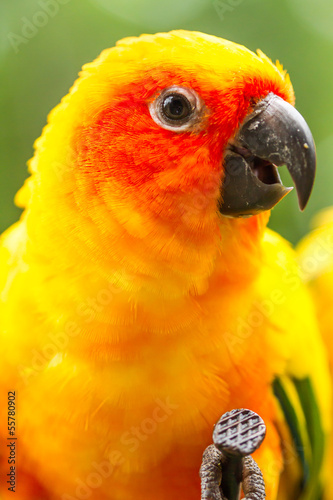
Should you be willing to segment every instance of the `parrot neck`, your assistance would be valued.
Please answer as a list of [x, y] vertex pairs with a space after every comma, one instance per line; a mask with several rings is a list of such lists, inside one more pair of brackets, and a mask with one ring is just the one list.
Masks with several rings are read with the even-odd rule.
[[[171, 232], [166, 226], [155, 235], [150, 231], [139, 240], [114, 222], [111, 235], [83, 219], [61, 221], [61, 215], [51, 223], [47, 218], [39, 217], [37, 222], [32, 206], [25, 218], [30, 243], [27, 257], [34, 281], [30, 286], [34, 291], [38, 305], [48, 318], [53, 317], [57, 323], [56, 328], [64, 328], [70, 323], [81, 332], [79, 342], [69, 342], [75, 352], [84, 351], [99, 358], [109, 351], [108, 347], [112, 346], [112, 355], [120, 358], [136, 355], [131, 346], [134, 338], [140, 343], [150, 344], [152, 336], [168, 335], [195, 327], [199, 312], [206, 315], [209, 310], [209, 304], [217, 298], [226, 301], [230, 286], [234, 289], [245, 287], [256, 277], [261, 260], [261, 241], [268, 217], [268, 213], [247, 219], [230, 219], [218, 216], [215, 221], [195, 232]], [[34, 224], [29, 222], [34, 215]]]

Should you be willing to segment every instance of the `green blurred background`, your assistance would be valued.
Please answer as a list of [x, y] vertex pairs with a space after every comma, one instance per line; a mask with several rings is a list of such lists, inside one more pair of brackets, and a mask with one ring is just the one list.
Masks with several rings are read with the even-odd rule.
[[[1, 10], [1, 101], [2, 111], [0, 115], [1, 128], [0, 197], [0, 231], [19, 218], [20, 210], [13, 205], [13, 197], [27, 175], [25, 162], [33, 155], [33, 142], [40, 134], [48, 113], [69, 89], [83, 64], [95, 58], [103, 48], [112, 46], [121, 37], [181, 28], [206, 32], [243, 44], [253, 50], [259, 48], [274, 60], [279, 59], [290, 74], [296, 94], [296, 105], [307, 121], [314, 135], [318, 153], [318, 170], [315, 187], [305, 213], [299, 213], [295, 192], [291, 193], [273, 210], [270, 225], [294, 243], [308, 230], [312, 216], [320, 209], [333, 203], [333, 36], [333, 0], [184, 0], [16, 0], [0, 0]], [[286, 183], [290, 185], [290, 177], [283, 175]]]

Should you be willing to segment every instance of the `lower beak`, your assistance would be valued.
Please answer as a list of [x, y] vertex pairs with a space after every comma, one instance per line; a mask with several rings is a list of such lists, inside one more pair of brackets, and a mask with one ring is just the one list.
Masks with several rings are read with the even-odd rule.
[[267, 97], [257, 103], [253, 111], [245, 119], [233, 140], [228, 145], [224, 159], [224, 169], [225, 175], [221, 190], [221, 201], [219, 207], [220, 212], [224, 215], [232, 217], [244, 217], [254, 215], [270, 209], [282, 199], [292, 188], [283, 187], [276, 166], [286, 165], [296, 187], [300, 209], [304, 209], [310, 196], [314, 181], [316, 165], [315, 147], [311, 132], [303, 117], [293, 106], [271, 92]]

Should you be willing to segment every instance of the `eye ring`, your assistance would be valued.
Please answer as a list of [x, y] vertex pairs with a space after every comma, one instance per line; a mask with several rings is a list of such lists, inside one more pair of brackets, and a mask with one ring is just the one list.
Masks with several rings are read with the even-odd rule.
[[149, 109], [152, 119], [160, 126], [165, 129], [175, 131], [187, 131], [192, 129], [197, 126], [202, 116], [203, 102], [195, 91], [189, 88], [178, 86], [171, 86], [163, 90], [154, 101], [149, 104]]

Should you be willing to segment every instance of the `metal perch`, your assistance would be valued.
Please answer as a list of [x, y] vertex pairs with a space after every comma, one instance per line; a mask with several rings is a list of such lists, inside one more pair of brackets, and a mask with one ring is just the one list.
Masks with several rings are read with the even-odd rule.
[[265, 424], [261, 417], [252, 411], [245, 409], [236, 409], [224, 414], [215, 426], [213, 434], [213, 445], [208, 446], [204, 453], [200, 470], [201, 484], [201, 500], [239, 500], [242, 487], [245, 496], [244, 500], [262, 500], [266, 499], [264, 481], [260, 468], [250, 455], [260, 446], [264, 439], [266, 432]]

